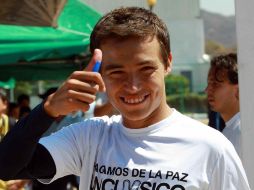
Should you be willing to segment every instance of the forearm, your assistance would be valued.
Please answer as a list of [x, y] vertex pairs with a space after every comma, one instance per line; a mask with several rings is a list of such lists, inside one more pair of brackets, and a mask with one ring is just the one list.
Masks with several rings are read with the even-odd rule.
[[[30, 165], [30, 169], [34, 167], [36, 168], [36, 166], [31, 166], [30, 161], [31, 163], [36, 152], [36, 148], [38, 147], [38, 142], [43, 133], [49, 128], [51, 124], [55, 119], [50, 117], [44, 112], [43, 104], [38, 105], [28, 116], [20, 120], [13, 128], [4, 138], [0, 144], [0, 179], [15, 179], [20, 172], [27, 173], [23, 171]], [[45, 155], [50, 155], [49, 153], [44, 151]], [[36, 159], [41, 159], [37, 154]], [[43, 156], [40, 162], [44, 162]], [[38, 161], [33, 161], [36, 163]]]

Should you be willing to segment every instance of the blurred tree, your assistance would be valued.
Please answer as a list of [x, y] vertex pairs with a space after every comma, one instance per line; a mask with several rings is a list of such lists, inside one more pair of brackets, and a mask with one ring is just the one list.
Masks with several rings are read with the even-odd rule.
[[[180, 111], [184, 113], [208, 113], [207, 98], [205, 94], [189, 93], [190, 94], [182, 95], [175, 95], [167, 96], [167, 102], [170, 106], [175, 108]], [[183, 107], [182, 103], [183, 101], [184, 105]]]
[[189, 88], [189, 80], [185, 77], [181, 75], [174, 75], [172, 74], [168, 76], [165, 79], [166, 95], [169, 96], [167, 95], [181, 94], [185, 94], [189, 93], [190, 89]]
[[212, 57], [215, 56], [228, 53], [232, 53], [232, 52], [236, 53], [237, 49], [236, 46], [231, 47], [227, 48], [222, 44], [215, 41], [210, 40], [206, 40], [205, 49], [206, 54], [208, 54], [212, 56]]
[[16, 97], [21, 94], [24, 94], [31, 95], [33, 88], [33, 84], [32, 86], [31, 82], [19, 81], [17, 81], [14, 93], [15, 94], [15, 98]]
[[221, 44], [217, 42], [209, 40], [207, 40], [205, 46], [205, 52], [210, 55], [213, 56], [226, 53], [227, 51], [227, 49]]

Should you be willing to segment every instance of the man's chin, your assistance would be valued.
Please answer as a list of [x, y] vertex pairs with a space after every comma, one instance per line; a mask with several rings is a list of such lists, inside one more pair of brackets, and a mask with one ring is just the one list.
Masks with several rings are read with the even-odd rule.
[[213, 112], [218, 112], [218, 110], [216, 109], [217, 108], [211, 105], [210, 106], [210, 110], [215, 111]]
[[127, 112], [123, 113], [122, 111], [122, 116], [128, 120], [131, 121], [135, 122], [133, 121], [140, 121], [145, 120], [148, 116], [149, 114], [148, 113], [144, 113], [144, 111], [132, 111], [134, 112], [129, 112], [125, 113]]

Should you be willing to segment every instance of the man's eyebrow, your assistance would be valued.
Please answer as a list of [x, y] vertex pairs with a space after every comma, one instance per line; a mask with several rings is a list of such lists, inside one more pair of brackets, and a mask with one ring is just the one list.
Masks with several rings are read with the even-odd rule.
[[[107, 65], [102, 69], [105, 71], [116, 69], [120, 69], [124, 67], [123, 65], [115, 63], [112, 63]], [[136, 64], [139, 66], [145, 65], [149, 65], [154, 64], [152, 65], [156, 64], [152, 61], [147, 60], [143, 61], [142, 61]], [[103, 67], [103, 62], [102, 65]]]
[[139, 66], [150, 66], [148, 65], [152, 66], [157, 64], [152, 60], [145, 60], [143, 61], [142, 61], [136, 64]]
[[123, 66], [119, 64], [109, 64], [105, 66], [104, 69], [105, 71], [109, 70], [118, 69], [122, 68]]

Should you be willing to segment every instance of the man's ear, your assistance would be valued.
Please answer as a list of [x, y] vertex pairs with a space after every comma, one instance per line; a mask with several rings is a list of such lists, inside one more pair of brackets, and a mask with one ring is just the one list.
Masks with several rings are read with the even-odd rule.
[[168, 56], [168, 60], [165, 70], [165, 76], [171, 73], [172, 69], [172, 53], [170, 52]]

